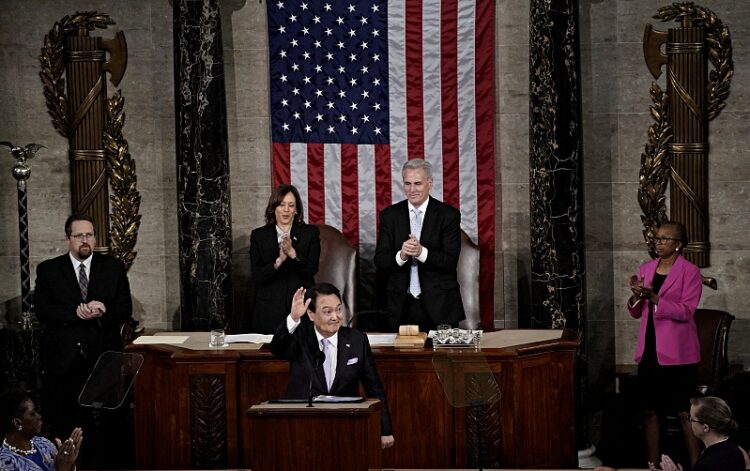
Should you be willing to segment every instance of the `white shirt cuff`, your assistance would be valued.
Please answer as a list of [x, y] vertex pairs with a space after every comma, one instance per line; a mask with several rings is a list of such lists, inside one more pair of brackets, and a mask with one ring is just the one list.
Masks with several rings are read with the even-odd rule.
[[287, 317], [286, 321], [287, 329], [288, 330], [290, 334], [292, 334], [300, 324], [301, 320], [294, 320], [290, 313]]
[[401, 257], [401, 251], [399, 250], [396, 255], [396, 261], [398, 265], [398, 266], [402, 266], [409, 260], [403, 260]]
[[427, 258], [428, 253], [428, 249], [427, 248], [423, 246], [420, 255], [417, 257], [416, 257], [419, 262], [421, 263], [425, 263]]

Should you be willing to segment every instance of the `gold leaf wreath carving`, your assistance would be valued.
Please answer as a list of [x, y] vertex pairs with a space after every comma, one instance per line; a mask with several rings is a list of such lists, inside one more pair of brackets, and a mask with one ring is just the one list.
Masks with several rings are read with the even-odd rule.
[[[655, 257], [653, 237], [659, 224], [667, 219], [664, 193], [668, 184], [670, 173], [667, 146], [672, 137], [667, 114], [666, 95], [656, 83], [652, 83], [650, 93], [652, 100], [651, 115], [655, 122], [648, 129], [649, 140], [644, 153], [641, 156], [641, 167], [639, 178], [638, 202], [643, 212], [641, 218], [644, 226], [643, 235], [649, 247], [650, 256]], [[654, 18], [664, 22], [675, 20], [682, 22], [688, 18], [693, 25], [705, 27], [710, 62], [713, 68], [709, 73], [708, 92], [708, 120], [714, 119], [726, 105], [733, 73], [732, 46], [729, 28], [710, 10], [690, 2], [679, 2], [660, 8]]]
[[[109, 182], [112, 192], [110, 199], [111, 209], [109, 235], [112, 255], [122, 261], [128, 270], [131, 266], [137, 254], [134, 249], [141, 220], [139, 213], [141, 199], [137, 187], [136, 167], [128, 149], [128, 144], [122, 133], [125, 117], [123, 111], [124, 99], [119, 91], [108, 100], [106, 127], [103, 138], [106, 151]], [[54, 127], [63, 137], [68, 138], [72, 132], [70, 112], [65, 91], [65, 80], [62, 76], [65, 71], [64, 52], [65, 39], [67, 35], [74, 34], [81, 30], [105, 29], [115, 23], [107, 14], [90, 11], [85, 11], [65, 16], [55, 24], [45, 37], [40, 57], [41, 70], [40, 72], [46, 104]]]
[[128, 270], [131, 266], [137, 254], [134, 249], [141, 220], [139, 212], [141, 199], [137, 188], [136, 165], [129, 152], [128, 144], [122, 133], [125, 117], [123, 110], [124, 102], [121, 92], [117, 91], [113, 96], [108, 99], [106, 128], [104, 135], [110, 184], [112, 191], [110, 198], [112, 210], [110, 228], [111, 254], [122, 261]]

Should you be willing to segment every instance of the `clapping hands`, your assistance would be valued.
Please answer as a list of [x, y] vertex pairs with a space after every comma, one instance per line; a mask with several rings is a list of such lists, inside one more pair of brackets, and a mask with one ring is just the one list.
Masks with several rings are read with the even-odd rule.
[[68, 439], [63, 442], [58, 438], [55, 439], [55, 443], [57, 447], [58, 451], [55, 457], [55, 466], [58, 471], [71, 471], [75, 469], [75, 464], [79, 453], [82, 440], [82, 429], [78, 427], [73, 430], [73, 431]]
[[403, 242], [401, 250], [401, 256], [402, 260], [408, 260], [409, 257], [418, 257], [422, 251], [422, 247], [420, 242], [414, 234], [410, 234], [409, 238]]
[[106, 311], [106, 307], [102, 302], [98, 301], [91, 301], [87, 303], [82, 303], [78, 306], [76, 310], [76, 314], [80, 319], [87, 320], [97, 318], [102, 316]]

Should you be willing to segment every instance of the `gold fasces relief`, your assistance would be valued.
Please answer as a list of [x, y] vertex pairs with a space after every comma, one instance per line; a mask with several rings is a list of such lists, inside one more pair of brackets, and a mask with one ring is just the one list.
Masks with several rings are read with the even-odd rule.
[[[648, 143], [641, 157], [640, 181], [638, 200], [643, 213], [644, 234], [651, 256], [655, 256], [653, 238], [658, 224], [670, 218], [684, 223], [693, 241], [685, 249], [685, 256], [702, 268], [709, 266], [710, 246], [708, 220], [708, 122], [717, 116], [726, 105], [733, 69], [731, 38], [729, 29], [712, 11], [691, 2], [679, 2], [660, 8], [654, 18], [664, 22], [677, 21], [680, 25], [665, 32], [655, 30], [649, 24], [644, 31], [644, 55], [649, 72], [657, 79], [661, 76], [662, 66], [666, 65], [667, 91], [662, 91], [658, 84], [652, 83], [650, 94], [652, 99], [651, 114], [654, 122], [648, 129]], [[668, 185], [670, 190], [670, 209], [668, 218], [665, 203], [665, 192]], [[716, 280], [706, 277], [703, 284], [716, 288]], [[712, 70], [707, 71], [706, 62], [711, 64]]]
[[99, 239], [102, 251], [109, 252], [130, 268], [136, 255], [134, 249], [140, 224], [140, 196], [138, 192], [135, 165], [122, 132], [125, 116], [123, 112], [124, 99], [119, 91], [111, 98], [107, 98], [106, 73], [110, 73], [110, 82], [118, 86], [127, 66], [127, 46], [123, 32], [116, 32], [112, 39], [89, 36], [89, 32], [116, 24], [107, 14], [94, 11], [85, 11], [65, 16], [55, 23], [45, 38], [40, 57], [41, 69], [40, 73], [46, 103], [54, 128], [69, 141], [69, 154], [71, 173], [71, 199], [74, 212], [89, 213], [95, 220], [97, 233], [106, 235]]

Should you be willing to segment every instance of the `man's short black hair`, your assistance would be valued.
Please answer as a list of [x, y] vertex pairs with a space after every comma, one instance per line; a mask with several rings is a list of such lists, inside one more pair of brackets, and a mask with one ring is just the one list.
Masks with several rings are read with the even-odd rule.
[[332, 295], [336, 295], [340, 302], [341, 300], [341, 295], [339, 290], [333, 285], [329, 283], [323, 282], [314, 285], [307, 289], [305, 295], [305, 300], [310, 299], [311, 301], [308, 307], [309, 311], [315, 312], [316, 308], [316, 301], [319, 296]]
[[66, 219], [65, 226], [64, 225], [66, 237], [70, 238], [72, 231], [72, 224], [77, 221], [86, 221], [90, 223], [94, 226], [95, 224], [93, 219], [87, 214], [77, 213], [78, 214], [73, 214]]

